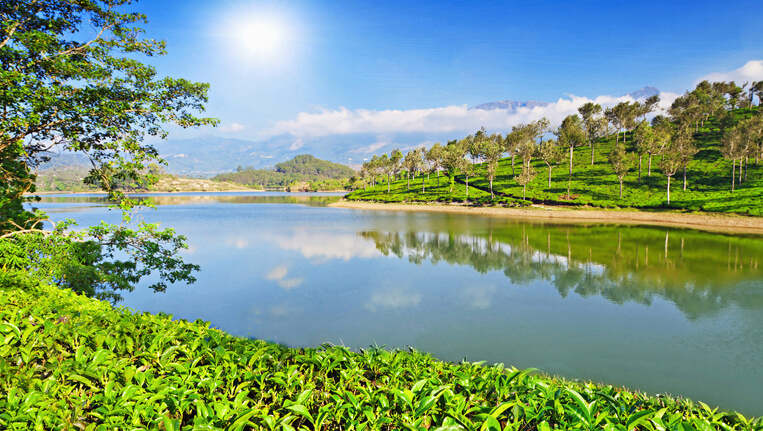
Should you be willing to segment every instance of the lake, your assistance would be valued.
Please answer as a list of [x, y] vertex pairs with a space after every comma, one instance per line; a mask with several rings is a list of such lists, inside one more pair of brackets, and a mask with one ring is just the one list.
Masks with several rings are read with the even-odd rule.
[[[339, 196], [318, 194], [244, 193], [216, 194], [180, 194], [151, 195], [158, 209], [140, 212], [145, 221], [159, 221], [189, 238], [186, 260], [202, 266], [194, 285], [170, 285], [166, 293], [156, 294], [144, 288], [124, 294], [123, 306], [151, 312], [165, 312], [187, 320], [203, 319], [232, 334], [269, 340], [291, 346], [317, 347], [326, 342], [353, 348], [381, 346], [423, 350], [442, 360], [502, 363], [520, 368], [534, 367], [572, 379], [587, 379], [654, 393], [679, 395], [758, 417], [763, 411], [763, 236], [707, 233], [688, 229], [610, 224], [568, 224], [443, 213], [365, 211], [326, 207]], [[35, 206], [48, 212], [52, 219], [74, 218], [83, 226], [105, 221], [119, 223], [120, 214], [107, 209], [101, 195], [46, 196]]]

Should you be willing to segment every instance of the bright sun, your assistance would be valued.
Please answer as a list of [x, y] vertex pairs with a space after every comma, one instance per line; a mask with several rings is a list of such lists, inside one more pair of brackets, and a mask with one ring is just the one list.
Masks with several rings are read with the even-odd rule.
[[237, 23], [235, 35], [241, 48], [245, 53], [262, 57], [275, 57], [283, 47], [284, 35], [283, 26], [274, 21], [250, 21]]

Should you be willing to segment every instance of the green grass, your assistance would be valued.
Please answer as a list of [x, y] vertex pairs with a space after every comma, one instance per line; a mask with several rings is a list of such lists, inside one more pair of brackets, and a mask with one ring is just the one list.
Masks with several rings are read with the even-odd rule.
[[[570, 188], [571, 199], [566, 199], [568, 183], [568, 159], [564, 159], [552, 172], [551, 187], [548, 187], [547, 167], [540, 159], [533, 162], [537, 177], [527, 186], [526, 199], [536, 203], [556, 205], [589, 206], [603, 208], [625, 208], [647, 210], [678, 210], [729, 213], [763, 216], [763, 162], [757, 166], [751, 159], [747, 180], [731, 192], [731, 162], [723, 159], [719, 150], [721, 135], [718, 123], [712, 117], [694, 136], [699, 150], [687, 170], [688, 188], [682, 191], [682, 170], [671, 179], [671, 204], [667, 205], [667, 179], [658, 168], [660, 156], [653, 156], [651, 176], [647, 176], [647, 156], [643, 157], [642, 182], [638, 182], [637, 162], [625, 178], [623, 196], [619, 198], [619, 182], [607, 160], [607, 155], [615, 143], [614, 136], [599, 142], [596, 147], [594, 162], [591, 166], [591, 151], [587, 146], [574, 149], [573, 172]], [[452, 196], [442, 189], [435, 194], [405, 193], [405, 179], [392, 183], [393, 194], [386, 194], [386, 186], [370, 189], [363, 193], [355, 192], [346, 197], [351, 200], [400, 201], [433, 201], [464, 200], [463, 192]], [[509, 158], [500, 160], [498, 172], [493, 185], [494, 191], [501, 194], [493, 203], [504, 204], [508, 198], [512, 204], [522, 204], [522, 188], [513, 178], [521, 172], [521, 161], [516, 162], [517, 167], [513, 175]], [[482, 163], [476, 167], [476, 176], [469, 179], [470, 195], [479, 196], [471, 190], [479, 189], [483, 192], [479, 197], [482, 203], [489, 203], [489, 183], [485, 177], [486, 166]], [[752, 115], [749, 109], [740, 109], [732, 112], [737, 118]], [[630, 153], [634, 151], [632, 136], [628, 134], [626, 147]], [[457, 181], [464, 182], [463, 176], [457, 176]], [[419, 191], [422, 184], [417, 180]]]
[[362, 429], [515, 430], [586, 429], [625, 430], [762, 430], [763, 423], [732, 412], [719, 412], [701, 403], [661, 396], [655, 397], [610, 386], [561, 379], [479, 363], [444, 363], [419, 352], [390, 351], [374, 348], [355, 353], [343, 347], [327, 346], [315, 349], [289, 348], [261, 341], [234, 337], [209, 327], [209, 322], [172, 320], [171, 316], [132, 312], [35, 282], [23, 276], [0, 273], [0, 364], [0, 429], [16, 430], [79, 429], [93, 430], [154, 429], [164, 430], [251, 429], [358, 430]]
[[[438, 183], [437, 176], [432, 173], [427, 181], [426, 175], [420, 176], [410, 181], [410, 190], [406, 179], [394, 181], [390, 184], [390, 189], [388, 193], [386, 181], [375, 186], [357, 190], [347, 195], [345, 199], [352, 200], [369, 201], [389, 203], [417, 202], [462, 203], [518, 206], [529, 205], [530, 202], [510, 197], [496, 196], [492, 200], [489, 192], [472, 186], [472, 178], [470, 178], [468, 197], [466, 192], [465, 179], [461, 176], [454, 184], [451, 193], [450, 178], [446, 175], [441, 174]], [[422, 182], [426, 182], [424, 192], [422, 192]]]

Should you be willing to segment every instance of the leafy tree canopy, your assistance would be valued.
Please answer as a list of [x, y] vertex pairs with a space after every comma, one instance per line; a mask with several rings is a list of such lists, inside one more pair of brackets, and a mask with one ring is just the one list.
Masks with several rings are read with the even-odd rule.
[[[65, 224], [52, 232], [41, 232], [43, 213], [24, 210], [24, 193], [35, 192], [33, 169], [47, 160], [46, 153], [54, 148], [83, 153], [92, 161], [87, 182], [100, 185], [122, 210], [129, 210], [135, 204], [116, 189], [114, 178], [137, 180], [148, 163], [161, 161], [155, 148], [144, 142], [144, 136], [167, 137], [166, 123], [189, 127], [218, 123], [215, 119], [197, 117], [207, 99], [208, 85], [170, 77], [160, 77], [154, 67], [140, 62], [139, 58], [165, 54], [165, 42], [143, 38], [144, 31], [140, 26], [147, 23], [146, 15], [130, 11], [134, 0], [20, 0], [0, 2], [0, 175], [0, 242], [5, 254], [0, 256], [0, 267], [47, 274], [61, 285], [82, 280], [77, 290], [94, 295], [81, 284], [101, 280], [90, 286], [107, 285], [109, 290], [129, 288], [151, 269], [159, 270], [162, 280], [194, 280], [189, 274], [196, 266], [182, 263], [177, 256], [178, 249], [185, 247], [182, 238], [170, 230], [158, 231], [155, 225], [142, 225], [135, 232], [119, 227], [92, 228], [83, 234], [71, 235], [65, 231]], [[84, 262], [82, 267], [100, 274], [63, 274], [58, 270], [45, 270], [46, 264], [37, 259], [55, 259], [61, 266], [73, 261]], [[112, 252], [116, 249], [130, 256], [126, 262], [114, 261]], [[35, 256], [19, 262], [19, 256]], [[35, 235], [34, 240], [22, 236]]]

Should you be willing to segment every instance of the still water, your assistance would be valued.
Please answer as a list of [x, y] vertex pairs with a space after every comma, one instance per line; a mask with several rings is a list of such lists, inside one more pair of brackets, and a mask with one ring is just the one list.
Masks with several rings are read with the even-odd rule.
[[[536, 368], [568, 378], [587, 379], [644, 391], [684, 396], [749, 415], [763, 414], [763, 236], [706, 233], [687, 229], [593, 224], [551, 224], [547, 222], [449, 214], [350, 210], [326, 207], [336, 196], [310, 194], [238, 193], [151, 195], [158, 208], [140, 213], [146, 221], [159, 221], [189, 238], [186, 260], [203, 266], [194, 285], [171, 285], [163, 295], [139, 288], [124, 295], [123, 306], [151, 312], [162, 311], [187, 320], [203, 319], [235, 335], [260, 338], [292, 346], [318, 346], [327, 342], [360, 349], [371, 345], [404, 348], [410, 346], [446, 361], [468, 360]], [[48, 212], [52, 219], [73, 218], [83, 226], [107, 220], [118, 224], [119, 214], [106, 208], [102, 196], [47, 196], [36, 206]]]

